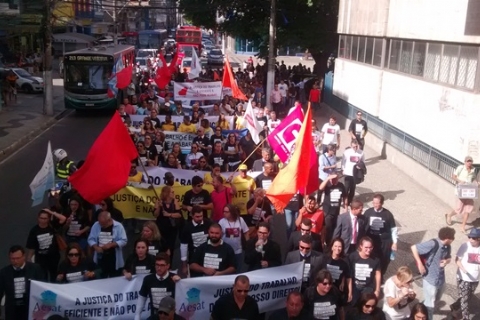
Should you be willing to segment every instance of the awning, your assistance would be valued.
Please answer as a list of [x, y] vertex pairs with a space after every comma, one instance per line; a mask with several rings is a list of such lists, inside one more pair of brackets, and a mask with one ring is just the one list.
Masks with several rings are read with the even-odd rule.
[[80, 33], [62, 33], [60, 34], [53, 34], [53, 42], [77, 43], [84, 44], [88, 44], [93, 42], [96, 40], [94, 37]]

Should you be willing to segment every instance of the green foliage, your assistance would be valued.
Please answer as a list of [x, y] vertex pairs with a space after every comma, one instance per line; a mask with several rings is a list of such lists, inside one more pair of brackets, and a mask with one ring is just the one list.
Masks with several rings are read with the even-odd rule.
[[[336, 34], [339, 0], [276, 0], [276, 46], [299, 46], [310, 50], [315, 55], [335, 50], [338, 36]], [[202, 26], [213, 29], [217, 28], [216, 17], [217, 11], [226, 18], [224, 22], [218, 26], [219, 30], [224, 31], [233, 36], [248, 39], [262, 39], [263, 45], [260, 50], [265, 51], [268, 44], [268, 36], [271, 0], [180, 0], [180, 7], [185, 16], [195, 25]]]

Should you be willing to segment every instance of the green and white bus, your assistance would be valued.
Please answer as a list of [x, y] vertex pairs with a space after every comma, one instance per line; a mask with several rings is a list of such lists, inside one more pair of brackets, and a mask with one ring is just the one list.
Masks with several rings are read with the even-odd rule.
[[116, 45], [114, 46], [104, 46], [88, 48], [66, 53], [64, 56], [64, 92], [65, 108], [69, 109], [84, 110], [116, 109], [118, 96], [113, 98], [109, 93], [109, 83], [115, 75], [115, 70], [121, 66], [133, 65], [135, 58], [135, 47], [128, 45]]

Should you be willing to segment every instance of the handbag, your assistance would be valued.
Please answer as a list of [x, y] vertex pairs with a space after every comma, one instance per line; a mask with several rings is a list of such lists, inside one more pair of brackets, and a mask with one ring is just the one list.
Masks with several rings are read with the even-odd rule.
[[67, 244], [64, 238], [59, 234], [55, 234], [55, 236], [57, 244], [59, 251], [65, 251], [67, 248]]

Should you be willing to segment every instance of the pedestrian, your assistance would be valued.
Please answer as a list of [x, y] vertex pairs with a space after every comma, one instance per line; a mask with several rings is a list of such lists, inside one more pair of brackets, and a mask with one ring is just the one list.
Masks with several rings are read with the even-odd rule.
[[300, 223], [299, 230], [294, 231], [288, 239], [287, 248], [287, 252], [293, 251], [299, 249], [299, 242], [302, 236], [306, 235], [311, 237], [312, 243], [312, 250], [323, 252], [323, 246], [321, 237], [319, 233], [313, 232], [313, 224], [310, 218], [303, 218]]
[[325, 217], [323, 229], [321, 232], [324, 246], [325, 248], [330, 243], [333, 237], [333, 233], [336, 227], [337, 219], [340, 212], [340, 208], [343, 206], [346, 212], [348, 210], [347, 195], [345, 186], [339, 180], [339, 176], [336, 174], [331, 174], [319, 185], [319, 190], [324, 192], [323, 209], [324, 215]]
[[322, 143], [323, 153], [326, 153], [328, 149], [328, 145], [334, 145], [335, 147], [335, 153], [340, 147], [340, 142], [341, 138], [340, 133], [340, 128], [338, 124], [337, 125], [336, 117], [334, 116], [330, 116], [329, 121], [329, 122], [324, 124], [321, 130], [321, 137]]
[[210, 320], [222, 320], [239, 319], [260, 320], [261, 318], [259, 312], [258, 302], [252, 297], [248, 295], [250, 287], [249, 278], [245, 275], [240, 275], [235, 278], [232, 291], [230, 293], [223, 295], [218, 293], [213, 296], [218, 298], [213, 307]]
[[434, 239], [418, 244], [412, 246], [411, 249], [420, 273], [423, 275], [423, 289], [424, 303], [428, 311], [428, 319], [433, 319], [435, 302], [440, 299], [445, 289], [445, 266], [449, 264], [451, 260], [451, 244], [455, 238], [455, 229], [448, 227], [443, 227], [438, 232], [438, 238]]
[[317, 83], [315, 83], [310, 91], [309, 96], [309, 101], [313, 110], [318, 110], [320, 109], [321, 93], [321, 92]]
[[401, 320], [406, 319], [410, 313], [409, 303], [415, 300], [416, 294], [412, 287], [413, 278], [412, 271], [407, 266], [402, 266], [397, 271], [395, 275], [391, 277], [386, 281], [383, 289], [385, 300], [383, 307], [383, 310], [386, 316], [387, 320]]
[[461, 229], [463, 233], [466, 233], [465, 227], [470, 213], [472, 212], [474, 204], [474, 199], [469, 199], [463, 198], [462, 195], [458, 194], [458, 185], [461, 184], [475, 183], [479, 184], [480, 183], [477, 178], [477, 172], [473, 165], [473, 159], [470, 155], [465, 158], [464, 164], [457, 167], [453, 175], [453, 179], [457, 186], [456, 192], [457, 196], [456, 206], [455, 210], [449, 213], [445, 214], [446, 221], [447, 225], [452, 226], [452, 216], [458, 215], [463, 216]]
[[428, 311], [426, 306], [422, 303], [418, 303], [412, 307], [412, 311], [410, 315], [409, 320], [434, 320], [430, 318], [428, 316]]
[[262, 222], [258, 225], [256, 237], [252, 238], [247, 242], [245, 252], [245, 262], [248, 266], [248, 271], [252, 271], [264, 268], [276, 267], [282, 265], [281, 251], [279, 244], [270, 239], [269, 240], [270, 232], [270, 225], [266, 222]]
[[365, 231], [365, 221], [369, 221], [362, 216], [363, 207], [363, 203], [358, 200], [353, 200], [350, 206], [350, 210], [339, 215], [337, 220], [336, 227], [333, 233], [333, 237], [338, 237], [342, 238], [345, 242], [345, 251], [347, 255], [355, 251], [358, 240], [364, 236]]
[[302, 320], [308, 318], [308, 316], [304, 307], [304, 297], [300, 292], [296, 291], [291, 291], [288, 295], [286, 301], [285, 307], [281, 309], [277, 310], [270, 315], [268, 319], [271, 320]]
[[154, 319], [150, 319], [153, 320], [157, 319], [160, 320], [185, 320], [185, 318], [177, 314], [176, 313], [176, 304], [175, 299], [169, 296], [164, 296], [166, 297], [163, 297], [159, 304], [157, 313], [157, 317]]
[[480, 229], [476, 228], [472, 228], [468, 236], [469, 240], [463, 243], [460, 247], [456, 255], [456, 259], [455, 260], [458, 267], [457, 274], [458, 300], [450, 306], [455, 315], [459, 315], [460, 312], [462, 316], [455, 316], [455, 318], [466, 320], [470, 320], [469, 301], [473, 295], [479, 283], [480, 267]]
[[[319, 167], [319, 184], [320, 184], [327, 179], [329, 175], [336, 173], [337, 167], [337, 159], [335, 154], [336, 152], [336, 146], [332, 144], [328, 144], [326, 148], [326, 152], [323, 152], [323, 148], [319, 148], [321, 153], [318, 159]], [[317, 193], [317, 203], [320, 204], [322, 203], [322, 199], [323, 191], [319, 190]]]
[[356, 305], [348, 308], [345, 312], [345, 320], [386, 320], [385, 315], [383, 311], [377, 306], [378, 300], [377, 296], [373, 293], [363, 293], [360, 297]]
[[361, 111], [357, 111], [356, 115], [356, 119], [352, 120], [352, 122], [351, 122], [348, 130], [353, 140], [354, 139], [358, 142], [360, 150], [364, 150], [365, 141], [364, 137], [365, 137], [368, 131], [368, 129], [366, 121], [362, 119], [362, 113]]
[[366, 235], [372, 239], [376, 245], [374, 251], [375, 256], [380, 259], [382, 276], [383, 277], [392, 259], [392, 252], [394, 255], [397, 250], [398, 231], [393, 214], [387, 209], [383, 207], [384, 201], [384, 196], [380, 194], [375, 194], [372, 201], [373, 207], [366, 210], [364, 216], [366, 222]]
[[352, 201], [355, 194], [356, 184], [354, 173], [354, 167], [357, 167], [357, 169], [361, 169], [360, 163], [364, 163], [364, 155], [363, 151], [359, 149], [358, 143], [356, 140], [352, 140], [349, 148], [345, 150], [342, 158], [342, 162], [341, 166], [345, 177], [345, 186], [348, 197], [348, 205]]
[[311, 232], [320, 235], [323, 227], [324, 219], [324, 212], [317, 205], [315, 197], [313, 195], [309, 195], [304, 207], [300, 209], [299, 213], [296, 219], [295, 224], [298, 230], [300, 230], [303, 219], [306, 218], [310, 220], [312, 225]]
[[22, 246], [16, 245], [9, 248], [9, 255], [10, 265], [7, 266], [0, 270], [0, 301], [5, 295], [5, 311], [4, 320], [25, 320], [29, 319], [28, 312], [29, 308], [30, 286], [30, 280], [44, 281], [46, 280], [45, 273], [39, 265], [26, 261], [25, 250]]

